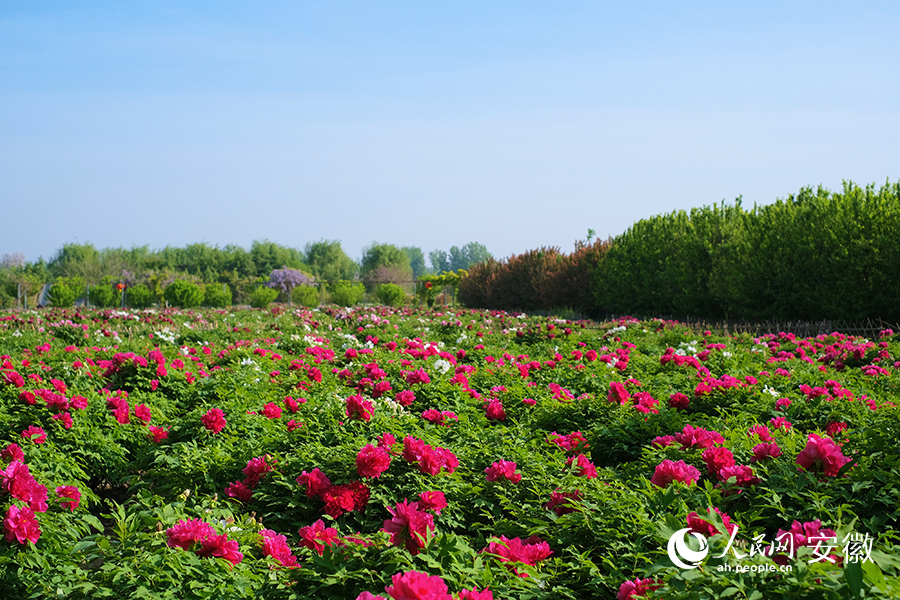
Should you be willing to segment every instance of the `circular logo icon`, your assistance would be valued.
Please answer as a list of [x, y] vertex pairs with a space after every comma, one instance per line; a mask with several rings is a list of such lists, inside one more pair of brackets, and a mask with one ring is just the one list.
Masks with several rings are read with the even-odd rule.
[[[691, 532], [690, 528], [686, 528], [676, 531], [669, 540], [667, 549], [669, 558], [678, 567], [684, 569], [693, 569], [699, 566], [700, 562], [706, 557], [709, 551], [706, 538], [695, 532]], [[688, 547], [685, 534], [689, 532], [700, 543], [700, 551], [695, 551]], [[682, 558], [689, 563], [683, 562]]]

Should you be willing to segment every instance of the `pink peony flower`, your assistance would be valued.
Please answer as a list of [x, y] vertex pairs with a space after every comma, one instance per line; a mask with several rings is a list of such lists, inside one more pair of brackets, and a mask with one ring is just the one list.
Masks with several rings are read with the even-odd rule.
[[774, 458], [781, 456], [782, 452], [777, 443], [760, 443], [753, 448], [753, 458], [750, 460], [754, 462], [770, 458]]
[[77, 487], [73, 486], [58, 486], [55, 490], [56, 494], [60, 497], [60, 500], [66, 499], [60, 503], [61, 507], [73, 511], [80, 505], [81, 493]]
[[431, 510], [440, 515], [441, 510], [447, 507], [447, 502], [443, 492], [437, 491], [428, 491], [420, 493], [418, 502], [419, 506], [422, 510]]
[[424, 369], [418, 369], [418, 370], [411, 372], [406, 373], [405, 378], [406, 382], [410, 385], [419, 384], [428, 384], [431, 382], [430, 378], [427, 373]]
[[[517, 562], [533, 566], [549, 557], [553, 554], [547, 542], [537, 537], [533, 537], [523, 540], [517, 537], [510, 539], [501, 535], [498, 542], [490, 542], [483, 551], [495, 556], [502, 562]], [[527, 575], [513, 568], [514, 572], [520, 577], [527, 577]]]
[[495, 462], [485, 469], [486, 476], [486, 480], [490, 482], [505, 478], [513, 483], [518, 483], [522, 480], [522, 475], [515, 472], [517, 466], [515, 462], [501, 460]]
[[199, 519], [192, 519], [190, 520], [181, 520], [175, 525], [166, 531], [167, 539], [167, 545], [171, 547], [179, 547], [185, 550], [189, 550], [196, 543], [206, 539], [211, 535], [215, 534], [214, 528], [206, 522]]
[[331, 487], [331, 483], [327, 476], [316, 467], [309, 473], [303, 471], [301, 475], [296, 478], [296, 482], [302, 487], [306, 488], [307, 497], [322, 497], [325, 492]]
[[668, 401], [668, 404], [670, 407], [683, 410], [688, 408], [690, 403], [689, 397], [684, 394], [679, 392], [671, 395]]
[[395, 574], [392, 578], [392, 584], [384, 589], [393, 600], [452, 600], [444, 581], [441, 577], [415, 571], [410, 571], [402, 574]]
[[14, 443], [10, 443], [2, 450], [0, 450], [0, 459], [7, 461], [24, 461], [24, 453], [18, 445]]
[[754, 476], [752, 468], [746, 465], [735, 465], [726, 467], [719, 471], [717, 475], [719, 480], [724, 482], [735, 476], [736, 480], [735, 485], [742, 487], [748, 487], [756, 484], [760, 482], [759, 478]]
[[333, 485], [323, 492], [322, 497], [326, 505], [325, 510], [326, 514], [336, 519], [346, 512], [357, 510], [361, 510], [368, 502], [370, 495], [368, 488], [362, 482], [357, 481], [346, 484], [338, 485]]
[[154, 442], [158, 443], [163, 440], [168, 438], [168, 431], [162, 427], [150, 426], [148, 436], [153, 439]]
[[23, 439], [27, 439], [37, 444], [43, 444], [46, 440], [46, 434], [43, 428], [32, 425], [20, 433]]
[[201, 542], [201, 547], [196, 550], [196, 554], [202, 557], [218, 557], [223, 558], [235, 565], [242, 561], [243, 555], [239, 550], [239, 543], [235, 540], [228, 540], [225, 534], [218, 535], [212, 534]]
[[268, 402], [270, 403], [265, 404], [262, 410], [262, 414], [269, 419], [276, 419], [280, 418], [282, 413], [282, 409], [278, 405], [273, 402]]
[[[273, 466], [268, 463], [269, 455], [250, 459], [245, 467], [242, 471], [245, 476], [244, 484], [248, 487], [252, 489], [256, 487], [264, 476], [273, 470]], [[274, 458], [271, 462], [275, 462]]]
[[41, 531], [33, 510], [29, 507], [20, 507], [13, 503], [8, 509], [3, 521], [4, 533], [4, 539], [9, 542], [17, 541], [21, 544], [28, 542], [34, 544], [38, 541]]
[[292, 553], [285, 536], [268, 529], [264, 529], [260, 531], [263, 555], [271, 557], [283, 566], [290, 568], [296, 568], [300, 566]]
[[201, 422], [205, 428], [214, 434], [218, 434], [223, 430], [227, 423], [224, 417], [224, 413], [221, 409], [213, 408], [201, 417]]
[[667, 459], [657, 466], [651, 479], [651, 483], [659, 487], [666, 487], [673, 481], [679, 481], [687, 485], [694, 483], [700, 476], [700, 472], [694, 467], [681, 460], [674, 462]]
[[567, 435], [561, 435], [554, 431], [548, 436], [548, 440], [567, 452], [574, 453], [590, 447], [587, 441], [579, 430]]
[[150, 409], [144, 404], [140, 404], [134, 407], [134, 414], [136, 418], [145, 423], [149, 423], [152, 417]]
[[[687, 524], [693, 532], [709, 537], [722, 533], [715, 527], [709, 519], [711, 517], [701, 517], [697, 512], [690, 512], [687, 517]], [[719, 515], [729, 535], [738, 527], [730, 522], [730, 516], [716, 508], [714, 508], [715, 513]]]
[[486, 405], [485, 412], [486, 417], [490, 420], [502, 421], [506, 419], [506, 415], [502, 403], [497, 400], [493, 400]]
[[774, 441], [769, 430], [766, 426], [761, 425], [757, 425], [750, 428], [748, 432], [748, 437], [752, 437], [753, 435], [757, 435], [761, 441], [768, 442], [772, 442]]
[[458, 597], [459, 600], [494, 600], [492, 592], [486, 589], [479, 592], [477, 586], [471, 590], [464, 589], [459, 592]]
[[368, 444], [359, 451], [356, 460], [357, 473], [362, 477], [376, 478], [389, 468], [391, 462], [391, 458], [388, 452], [382, 448]]
[[432, 515], [420, 510], [417, 502], [409, 503], [405, 500], [388, 509], [393, 518], [384, 521], [383, 531], [390, 533], [390, 542], [396, 546], [404, 545], [411, 554], [415, 555], [424, 547], [429, 535], [434, 533], [434, 524]]
[[252, 491], [244, 482], [236, 481], [225, 488], [224, 492], [229, 497], [235, 498], [242, 502], [247, 503], [252, 499]]
[[405, 390], [400, 392], [396, 396], [396, 401], [403, 406], [409, 406], [415, 401], [415, 397], [414, 393], [410, 390]]
[[652, 579], [641, 579], [637, 578], [632, 581], [626, 581], [621, 585], [617, 595], [617, 600], [628, 600], [645, 597], [649, 591], [653, 591], [661, 587], [661, 583]]
[[851, 460], [842, 454], [840, 449], [834, 441], [827, 437], [823, 438], [815, 434], [809, 434], [807, 445], [796, 458], [796, 463], [808, 471], [817, 471], [821, 469], [826, 476], [836, 476], [842, 466]]
[[321, 556], [323, 555], [325, 546], [337, 547], [343, 544], [338, 532], [335, 528], [325, 527], [323, 520], [320, 519], [311, 525], [300, 528], [299, 532], [302, 545], [315, 551]]
[[567, 461], [567, 467], [571, 467], [573, 463], [576, 463], [575, 475], [589, 479], [596, 478], [597, 476], [597, 471], [595, 466], [584, 454], [580, 454], [576, 457], [569, 457]]
[[363, 399], [361, 395], [354, 395], [346, 398], [346, 414], [348, 418], [362, 420], [368, 423], [374, 413], [374, 406], [372, 401]]
[[702, 455], [702, 458], [706, 464], [709, 474], [717, 474], [723, 468], [732, 466], [736, 463], [734, 457], [731, 451], [723, 447], [712, 447], [705, 450]]
[[578, 490], [571, 492], [561, 492], [557, 490], [551, 493], [550, 501], [544, 504], [544, 508], [554, 511], [558, 516], [575, 512], [579, 510], [575, 504], [582, 499], [582, 493]]
[[[801, 523], [795, 519], [788, 531], [779, 529], [775, 537], [777, 543], [786, 547], [791, 557], [795, 556], [798, 548], [803, 547], [815, 547], [821, 543], [825, 543], [832, 538], [836, 538], [836, 533], [830, 529], [821, 529], [821, 520], [817, 519], [811, 522]], [[788, 563], [788, 557], [780, 555], [773, 557], [774, 561], [783, 565]], [[829, 562], [835, 563], [841, 560], [839, 556], [828, 554]]]
[[708, 448], [714, 445], [724, 443], [724, 438], [717, 432], [707, 430], [687, 424], [682, 431], [674, 436], [675, 441], [682, 445], [682, 451], [691, 448]]
[[631, 397], [622, 383], [613, 380], [610, 384], [607, 398], [609, 402], [621, 405], [623, 406], [627, 404]]

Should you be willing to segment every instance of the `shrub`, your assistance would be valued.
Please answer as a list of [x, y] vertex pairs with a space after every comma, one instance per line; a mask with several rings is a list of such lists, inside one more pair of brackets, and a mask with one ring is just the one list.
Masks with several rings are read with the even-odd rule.
[[403, 305], [406, 299], [406, 295], [404, 291], [399, 285], [391, 283], [381, 284], [376, 287], [375, 294], [377, 300], [384, 305], [396, 307]]
[[265, 308], [278, 297], [279, 291], [276, 289], [264, 286], [259, 286], [255, 288], [250, 297], [250, 305], [256, 308]]
[[166, 300], [170, 305], [182, 308], [191, 308], [199, 306], [203, 302], [204, 296], [203, 290], [197, 284], [184, 280], [175, 280], [165, 289], [164, 296]]
[[231, 290], [227, 284], [221, 284], [216, 283], [205, 286], [205, 305], [216, 308], [224, 308], [232, 304], [232, 294]]
[[150, 289], [143, 285], [136, 285], [126, 289], [125, 293], [127, 306], [134, 308], [146, 308], [152, 306], [155, 301], [154, 295]]
[[49, 292], [49, 300], [52, 307], [67, 307], [72, 306], [77, 299], [84, 293], [84, 281], [78, 278], [67, 278], [59, 277], [52, 286]]
[[293, 302], [305, 307], [316, 307], [319, 303], [319, 295], [318, 288], [312, 285], [301, 285], [294, 288], [291, 295]]
[[88, 293], [88, 297], [91, 304], [96, 307], [103, 308], [110, 308], [118, 306], [120, 302], [120, 296], [114, 285], [110, 284], [98, 284], [90, 287]]
[[330, 292], [332, 302], [341, 306], [347, 307], [352, 306], [359, 302], [365, 294], [364, 284], [345, 281], [335, 283]]

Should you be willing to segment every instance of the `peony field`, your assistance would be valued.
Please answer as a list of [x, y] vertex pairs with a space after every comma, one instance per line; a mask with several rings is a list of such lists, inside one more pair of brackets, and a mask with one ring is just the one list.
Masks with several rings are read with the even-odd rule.
[[900, 334], [886, 328], [869, 339], [831, 331], [814, 336], [729, 334], [659, 319], [594, 322], [486, 310], [325, 306], [315, 309], [273, 305], [266, 309], [47, 309], [0, 313], [0, 514], [0, 598], [222, 598], [387, 600], [899, 598], [900, 590]]

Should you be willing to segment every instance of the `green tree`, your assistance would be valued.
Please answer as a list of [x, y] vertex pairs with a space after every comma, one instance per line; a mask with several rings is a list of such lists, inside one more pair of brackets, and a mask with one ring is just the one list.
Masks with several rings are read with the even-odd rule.
[[403, 283], [411, 281], [412, 275], [409, 258], [406, 253], [396, 246], [391, 244], [383, 244], [373, 243], [364, 249], [361, 264], [361, 278], [371, 290], [376, 283]]
[[359, 269], [358, 265], [344, 252], [339, 241], [332, 241], [322, 240], [318, 242], [308, 243], [305, 247], [305, 258], [309, 269], [317, 279], [326, 281], [353, 280]]
[[400, 249], [409, 257], [410, 266], [412, 270], [413, 278], [418, 278], [427, 272], [424, 255], [423, 251], [419, 247], [405, 246]]

